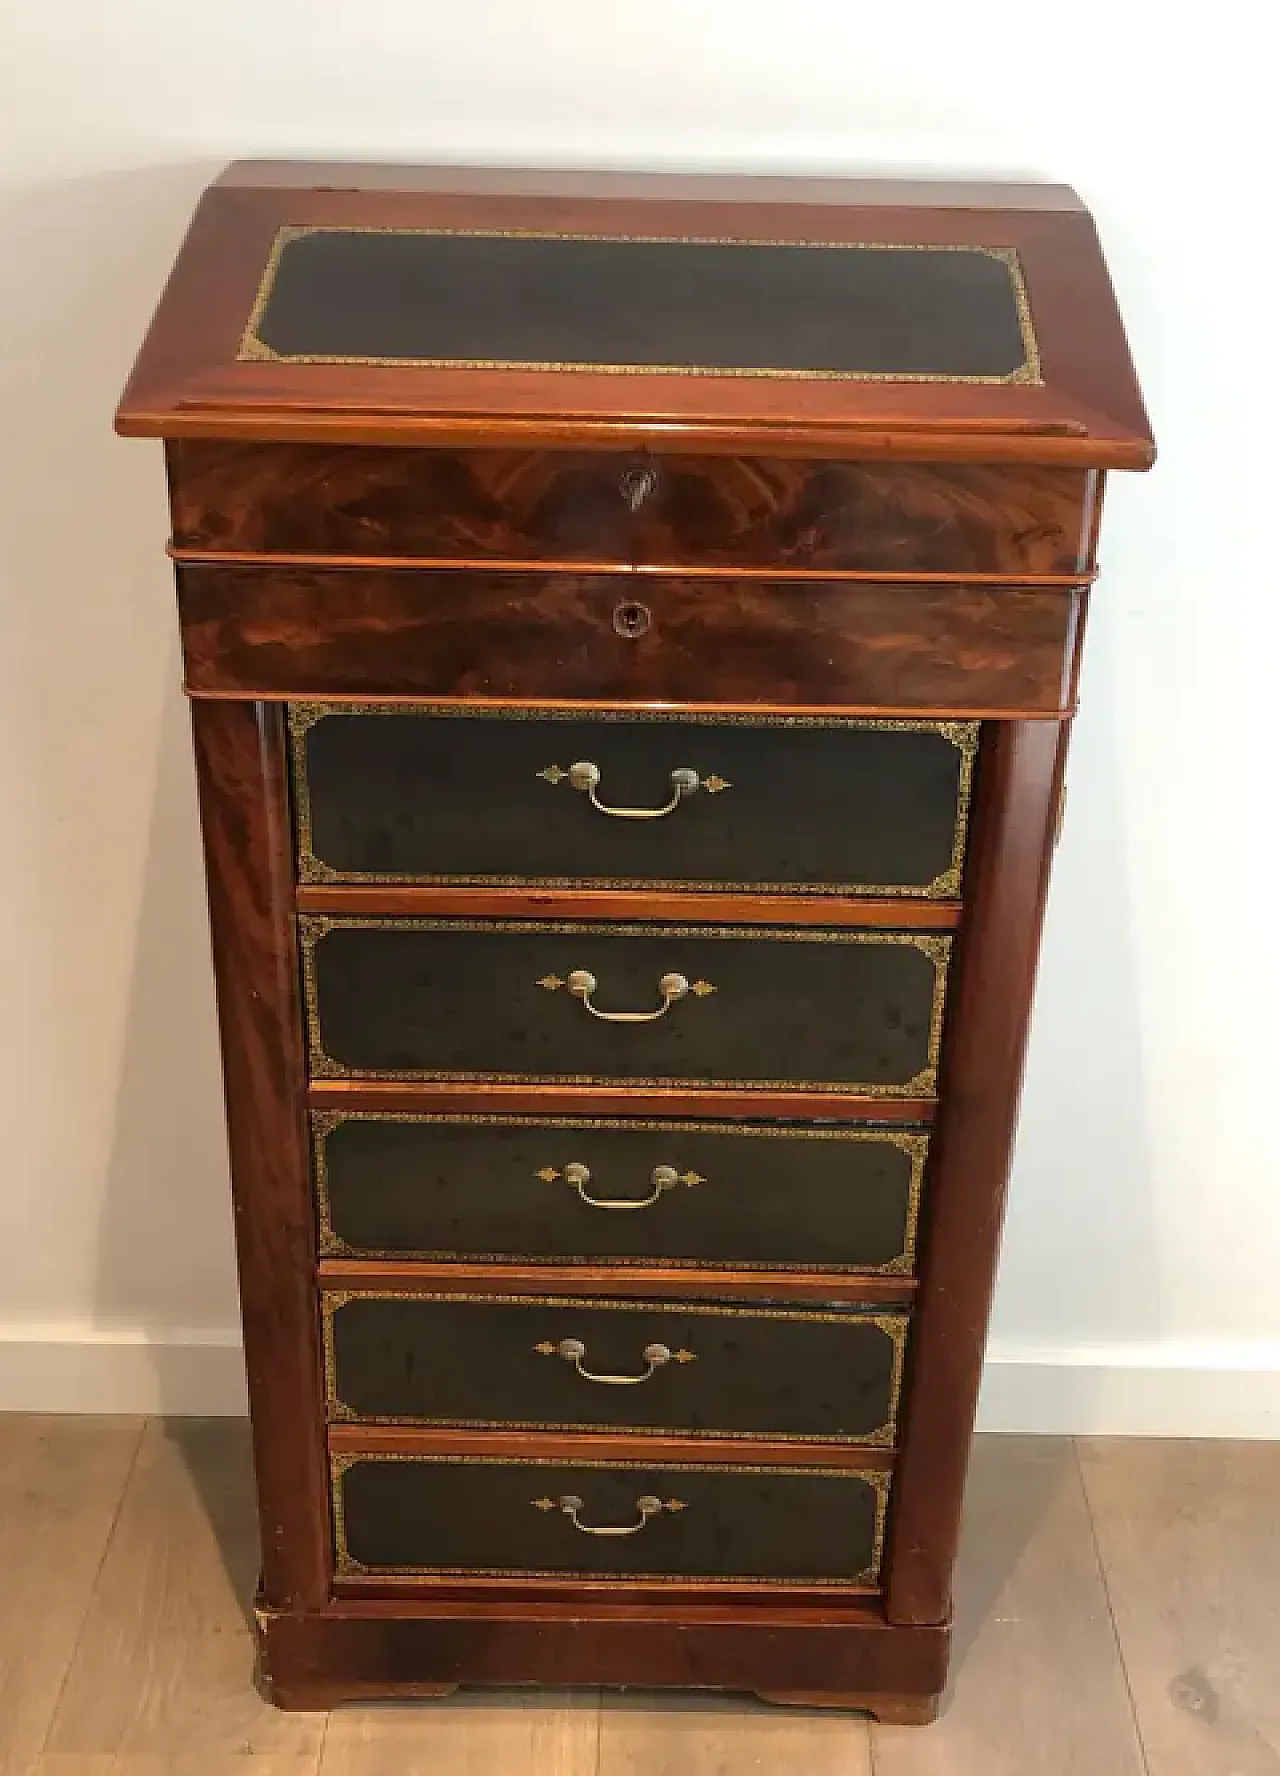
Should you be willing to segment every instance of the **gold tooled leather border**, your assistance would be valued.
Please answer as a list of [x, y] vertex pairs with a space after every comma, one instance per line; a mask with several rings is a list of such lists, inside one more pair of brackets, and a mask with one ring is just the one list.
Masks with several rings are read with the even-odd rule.
[[318, 1247], [321, 1257], [343, 1256], [364, 1259], [548, 1264], [589, 1262], [599, 1253], [567, 1254], [533, 1260], [519, 1253], [423, 1248], [372, 1248], [353, 1245], [335, 1233], [332, 1219], [327, 1159], [327, 1138], [337, 1127], [350, 1122], [399, 1122], [424, 1125], [638, 1131], [669, 1134], [674, 1142], [686, 1134], [772, 1139], [790, 1139], [888, 1144], [909, 1155], [910, 1173], [902, 1252], [878, 1265], [831, 1263], [788, 1263], [697, 1258], [609, 1256], [609, 1263], [621, 1267], [659, 1265], [688, 1270], [777, 1271], [783, 1273], [829, 1272], [851, 1275], [909, 1275], [914, 1271], [925, 1168], [931, 1135], [882, 1126], [855, 1128], [815, 1128], [690, 1121], [437, 1113], [334, 1111], [311, 1111], [313, 1170], [318, 1220]]
[[[718, 1463], [650, 1463], [589, 1459], [526, 1458], [399, 1452], [340, 1452], [330, 1453], [330, 1483], [336, 1577], [403, 1576], [542, 1578], [572, 1583], [576, 1579], [611, 1581], [621, 1586], [639, 1583], [720, 1585], [741, 1584], [784, 1587], [849, 1587], [874, 1585], [880, 1577], [885, 1547], [887, 1508], [893, 1478], [889, 1470]], [[627, 1471], [679, 1475], [683, 1473], [731, 1473], [784, 1476], [801, 1475], [862, 1482], [874, 1491], [877, 1504], [871, 1563], [859, 1573], [837, 1577], [778, 1577], [749, 1574], [715, 1575], [636, 1572], [624, 1574], [575, 1569], [421, 1566], [372, 1567], [352, 1557], [348, 1546], [343, 1482], [346, 1472], [360, 1462], [395, 1462], [456, 1465]]]
[[[826, 1091], [868, 1098], [904, 1098], [935, 1095], [952, 937], [928, 933], [858, 929], [614, 923], [554, 920], [469, 920], [445, 918], [387, 918], [298, 914], [296, 921], [301, 954], [309, 1065], [312, 1078], [354, 1078], [492, 1083], [622, 1084], [627, 1087], [741, 1088]], [[665, 936], [721, 940], [766, 940], [770, 942], [887, 945], [915, 948], [929, 958], [935, 970], [926, 1066], [906, 1081], [893, 1085], [786, 1079], [712, 1079], [683, 1076], [628, 1077], [620, 1082], [607, 1074], [534, 1074], [485, 1071], [369, 1069], [344, 1066], [325, 1052], [319, 1020], [315, 963], [315, 947], [330, 931], [342, 928], [582, 934], [617, 938]]]
[[[681, 1301], [630, 1300], [554, 1295], [492, 1294], [350, 1288], [321, 1290], [322, 1342], [327, 1404], [331, 1421], [372, 1425], [411, 1425], [490, 1430], [525, 1430], [656, 1435], [685, 1435], [717, 1442], [770, 1440], [800, 1444], [817, 1443], [887, 1448], [895, 1443], [905, 1367], [905, 1350], [910, 1317], [907, 1311], [865, 1310], [853, 1305], [842, 1311], [726, 1305]], [[856, 1435], [809, 1434], [778, 1431], [713, 1431], [670, 1425], [633, 1424], [600, 1426], [588, 1420], [565, 1421], [431, 1417], [412, 1415], [363, 1415], [347, 1405], [339, 1393], [333, 1325], [337, 1313], [353, 1300], [386, 1300], [587, 1310], [658, 1314], [836, 1324], [871, 1324], [887, 1338], [892, 1350], [886, 1418], [878, 1428]]]
[[[975, 386], [1043, 386], [1041, 361], [1024, 274], [1017, 249], [976, 243], [780, 240], [716, 237], [602, 234], [530, 229], [465, 229], [329, 224], [284, 224], [275, 235], [237, 351], [237, 361], [263, 361], [291, 364], [343, 364], [373, 367], [573, 372], [618, 375], [677, 375], [742, 379], [871, 383], [956, 384]], [[294, 240], [323, 233], [620, 242], [631, 244], [732, 246], [741, 248], [786, 247], [813, 250], [968, 253], [994, 258], [1005, 267], [1013, 295], [1023, 349], [1023, 363], [1011, 371], [995, 375], [912, 372], [841, 371], [815, 368], [725, 367], [496, 359], [419, 358], [353, 354], [297, 354], [277, 352], [260, 338], [261, 327], [285, 251]]]
[[[470, 708], [439, 702], [408, 706], [384, 701], [337, 703], [298, 701], [288, 707], [299, 881], [307, 884], [396, 883], [444, 886], [523, 886], [553, 888], [656, 889], [912, 899], [950, 899], [960, 894], [981, 723], [940, 720], [773, 715], [580, 708]], [[806, 727], [935, 733], [956, 747], [960, 761], [951, 855], [947, 868], [927, 884], [799, 883], [648, 877], [417, 874], [337, 871], [315, 855], [305, 735], [319, 720], [346, 715], [407, 715], [431, 719], [476, 720], [558, 720], [649, 723], [677, 722], [711, 726]]]

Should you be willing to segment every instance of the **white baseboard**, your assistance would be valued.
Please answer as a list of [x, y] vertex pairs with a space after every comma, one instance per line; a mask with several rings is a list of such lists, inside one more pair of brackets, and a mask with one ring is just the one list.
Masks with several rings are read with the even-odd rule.
[[248, 1410], [239, 1329], [150, 1333], [144, 1330], [68, 1327], [0, 1326], [0, 1411], [195, 1416], [241, 1416]]
[[[1222, 1340], [1041, 1348], [998, 1341], [989, 1354], [979, 1413], [979, 1428], [986, 1431], [1058, 1434], [1263, 1438], [1280, 1438], [1280, 1340], [1234, 1341]], [[243, 1364], [238, 1330], [149, 1332], [68, 1327], [0, 1326], [0, 1411], [241, 1416], [246, 1410]]]
[[1280, 1438], [1280, 1340], [1170, 1341], [1070, 1347], [1037, 1347], [995, 1342], [989, 1352], [978, 1413], [979, 1430], [1081, 1435], [1267, 1439]]

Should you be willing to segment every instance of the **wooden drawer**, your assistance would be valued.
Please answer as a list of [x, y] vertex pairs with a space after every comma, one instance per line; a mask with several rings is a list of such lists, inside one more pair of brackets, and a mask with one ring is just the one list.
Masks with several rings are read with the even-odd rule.
[[[951, 939], [918, 932], [546, 922], [304, 917], [299, 918], [312, 1076], [494, 1081], [532, 1079], [580, 1083], [816, 1086], [874, 1096], [927, 1096], [934, 1092]], [[642, 1015], [645, 1021], [609, 1021], [617, 1013]]]
[[312, 1119], [322, 1255], [558, 1263], [562, 1262], [911, 1273], [928, 1136], [920, 1129], [431, 1115], [315, 1112]]
[[465, 450], [220, 442], [182, 439], [168, 443], [175, 547], [182, 550], [330, 558], [551, 562], [830, 572], [1079, 575], [1090, 565], [1091, 480], [1087, 470], [1027, 465], [871, 463], [778, 458], [483, 449]]
[[190, 693], [279, 698], [414, 696], [861, 710], [1002, 717], [1061, 714], [1073, 702], [1077, 641], [1087, 588], [1076, 586], [822, 579], [801, 580], [618, 575], [447, 569], [199, 564], [177, 568], [186, 684]]
[[564, 1298], [431, 1295], [328, 1290], [323, 1297], [329, 1408], [334, 1419], [437, 1425], [621, 1431], [892, 1444], [894, 1437], [907, 1323], [904, 1312], [850, 1308], [822, 1310]]
[[308, 882], [362, 881], [761, 889], [765, 891], [946, 897], [959, 893], [978, 725], [973, 723], [853, 721], [835, 718], [705, 717], [593, 712], [579, 716], [515, 711], [404, 711], [390, 705], [301, 705], [291, 708], [300, 876]]
[[874, 1469], [577, 1461], [341, 1452], [331, 1458], [337, 1577], [414, 1575], [679, 1580], [873, 1586], [880, 1567], [890, 1475]]

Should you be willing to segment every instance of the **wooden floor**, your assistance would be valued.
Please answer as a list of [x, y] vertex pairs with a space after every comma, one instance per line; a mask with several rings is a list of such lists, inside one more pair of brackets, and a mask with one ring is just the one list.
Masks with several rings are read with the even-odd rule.
[[329, 1717], [279, 1714], [256, 1695], [246, 1612], [256, 1565], [246, 1429], [240, 1422], [0, 1417], [0, 1776], [506, 1776], [976, 1776], [1277, 1776], [1280, 1771], [1280, 1444], [986, 1438], [976, 1449], [958, 1603], [958, 1646], [952, 1699], [936, 1727], [889, 1730], [850, 1717], [764, 1707], [744, 1700], [638, 1694], [465, 1694], [443, 1703], [344, 1709]]

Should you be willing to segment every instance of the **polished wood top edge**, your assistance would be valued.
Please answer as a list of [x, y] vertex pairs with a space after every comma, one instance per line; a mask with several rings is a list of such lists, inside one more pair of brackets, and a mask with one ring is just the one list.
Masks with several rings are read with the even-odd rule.
[[961, 904], [957, 901], [882, 898], [853, 900], [839, 896], [729, 893], [677, 890], [550, 889], [537, 887], [437, 886], [350, 883], [299, 886], [295, 904], [302, 913], [413, 916], [593, 918], [649, 920], [669, 918], [696, 921], [936, 930], [954, 930], [961, 921]]
[[460, 1294], [573, 1295], [707, 1299], [747, 1301], [837, 1302], [909, 1307], [918, 1287], [913, 1277], [869, 1272], [746, 1269], [711, 1263], [678, 1267], [655, 1260], [645, 1264], [506, 1263], [346, 1257], [322, 1259], [317, 1270], [321, 1289]]
[[608, 1085], [574, 1085], [401, 1081], [358, 1080], [312, 1080], [307, 1101], [317, 1110], [432, 1112], [509, 1112], [533, 1115], [669, 1117], [675, 1119], [783, 1120], [932, 1125], [937, 1101], [929, 1098], [879, 1098], [823, 1091], [680, 1087], [662, 1089]]
[[469, 164], [417, 165], [394, 163], [246, 159], [230, 162], [214, 183], [219, 188], [296, 190], [301, 189], [427, 191], [472, 194], [538, 195], [686, 201], [766, 202], [913, 207], [1083, 212], [1085, 205], [1071, 186], [1055, 182], [985, 181], [946, 178], [916, 179], [852, 175], [699, 172], [673, 173], [633, 168], [591, 170], [569, 167], [511, 167]]
[[[502, 191], [494, 179], [481, 192], [356, 188], [351, 168], [324, 186], [216, 185], [202, 197], [119, 407], [116, 426], [127, 435], [442, 441], [449, 439], [532, 440], [542, 447], [613, 440], [630, 446], [677, 439], [734, 449], [745, 440], [777, 439], [869, 457], [1074, 462], [1083, 468], [1148, 465], [1154, 445], [1093, 221], [1081, 208], [965, 207], [848, 202], [717, 201], [686, 186], [682, 198], [623, 197], [600, 187], [568, 194]], [[285, 225], [616, 236], [980, 249], [1016, 252], [1036, 329], [1041, 377], [1028, 386], [903, 378], [739, 377], [636, 367], [623, 376], [587, 365], [569, 372], [502, 363], [488, 369], [458, 364], [337, 362], [321, 367], [280, 359], [244, 360], [239, 348], [274, 242]]]
[[[884, 703], [846, 703], [826, 700], [803, 704], [675, 702], [650, 699], [487, 698], [472, 696], [393, 694], [378, 692], [379, 704], [397, 704], [410, 708], [422, 704], [542, 710], [569, 710], [686, 711], [690, 713], [798, 716], [825, 714], [853, 717], [971, 721], [993, 720], [1065, 722], [1075, 715], [1076, 703], [1055, 710], [1025, 709], [1007, 705], [906, 706]], [[249, 688], [229, 690], [197, 688], [185, 682], [184, 693], [192, 702], [284, 702], [288, 701], [367, 704], [371, 694], [366, 690], [353, 693], [318, 691], [312, 687], [294, 694]]]
[[409, 1426], [335, 1423], [328, 1428], [329, 1448], [334, 1453], [414, 1453], [490, 1457], [502, 1459], [615, 1460], [634, 1463], [680, 1461], [710, 1465], [826, 1466], [884, 1471], [893, 1467], [897, 1452], [891, 1447], [753, 1438], [724, 1439], [675, 1434], [642, 1434], [618, 1432], [515, 1432], [496, 1428], [482, 1432]]
[[478, 558], [437, 558], [408, 555], [378, 556], [245, 551], [187, 548], [168, 542], [165, 553], [176, 565], [190, 566], [322, 569], [328, 571], [385, 571], [429, 574], [466, 572], [498, 577], [508, 574], [586, 578], [606, 578], [768, 582], [784, 589], [789, 584], [833, 583], [837, 584], [978, 585], [1017, 590], [1086, 588], [1097, 580], [1098, 568], [1067, 575], [1054, 574], [958, 572], [906, 572], [691, 565]]
[[987, 425], [960, 426], [954, 421], [939, 429], [908, 423], [784, 424], [780, 422], [699, 426], [693, 422], [617, 421], [549, 415], [544, 419], [481, 415], [431, 416], [313, 409], [303, 416], [293, 409], [209, 408], [178, 401], [152, 408], [140, 403], [120, 407], [114, 426], [121, 437], [297, 443], [417, 445], [424, 447], [675, 449], [677, 438], [688, 451], [762, 455], [814, 453], [836, 459], [982, 462], [1143, 471], [1155, 462], [1155, 446], [1144, 437], [1091, 437], [1084, 428], [1059, 433], [1009, 422], [999, 431]]

